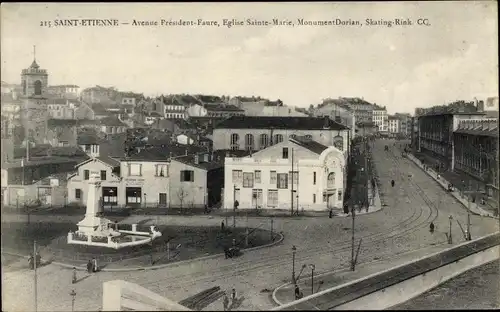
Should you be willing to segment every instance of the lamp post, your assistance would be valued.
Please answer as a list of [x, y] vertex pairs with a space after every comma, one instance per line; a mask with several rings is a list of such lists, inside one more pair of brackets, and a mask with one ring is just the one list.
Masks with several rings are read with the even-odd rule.
[[144, 193], [144, 208], [147, 208], [147, 195], [148, 194]]
[[[108, 196], [108, 200], [110, 204], [110, 212], [112, 212], [112, 201]], [[113, 196], [114, 192], [112, 189], [111, 189], [109, 192], [111, 196], [109, 197], [115, 197]]]
[[292, 280], [294, 284], [296, 284], [295, 275], [295, 261], [296, 249], [297, 251], [295, 244], [292, 248]]
[[452, 230], [451, 232], [452, 220], [453, 218], [450, 214], [449, 219], [449, 231], [448, 240], [448, 244], [452, 244]]
[[314, 264], [310, 264], [310, 267], [312, 271], [311, 282], [311, 294], [315, 293], [314, 292], [314, 274], [315, 266]]

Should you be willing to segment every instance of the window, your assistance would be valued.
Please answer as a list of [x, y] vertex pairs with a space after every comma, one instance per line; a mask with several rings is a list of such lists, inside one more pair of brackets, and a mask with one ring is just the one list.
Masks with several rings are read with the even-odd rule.
[[333, 172], [329, 173], [327, 183], [327, 187], [330, 188], [335, 188], [335, 174], [336, 173]]
[[75, 198], [77, 199], [81, 199], [82, 197], [82, 193], [81, 189], [75, 189]]
[[254, 136], [251, 134], [246, 134], [245, 137], [245, 149], [248, 150], [254, 150]]
[[128, 175], [131, 176], [142, 176], [142, 165], [140, 164], [128, 164]]
[[255, 183], [261, 183], [261, 171], [259, 170], [257, 170], [254, 172], [255, 176]]
[[277, 172], [275, 171], [271, 171], [270, 174], [270, 184], [276, 184], [277, 182]]
[[262, 207], [263, 202], [262, 189], [253, 189], [252, 192], [252, 207]]
[[156, 167], [155, 174], [155, 176], [160, 177], [168, 177], [169, 175], [168, 169], [168, 165], [166, 164], [158, 164], [154, 167]]
[[232, 135], [231, 133], [230, 144], [230, 148], [233, 150], [239, 150], [239, 135], [235, 133], [233, 133]]
[[299, 175], [298, 171], [294, 171], [292, 175], [292, 172], [290, 171], [288, 176], [289, 180], [289, 182], [287, 183], [291, 184], [292, 182], [292, 176], [293, 178], [293, 184], [296, 185], [298, 184], [298, 175]]
[[338, 191], [338, 201], [341, 201], [342, 199], [342, 191]]
[[277, 188], [282, 189], [287, 189], [288, 187], [288, 174], [284, 173], [279, 173], [281, 174], [277, 174]]
[[232, 179], [233, 183], [240, 183], [242, 182], [242, 178], [243, 174], [241, 170], [233, 170], [232, 173]]
[[316, 194], [313, 194], [313, 203], [316, 203]]
[[89, 170], [84, 170], [84, 180], [89, 180]]
[[267, 134], [261, 134], [260, 137], [260, 148], [264, 148], [268, 146], [269, 144], [269, 139]]
[[285, 146], [282, 150], [282, 158], [284, 159], [288, 159], [288, 148], [286, 147]]
[[104, 181], [106, 180], [106, 170], [101, 170], [100, 173], [101, 180]]
[[268, 194], [267, 205], [273, 207], [279, 206], [278, 205], [278, 190], [268, 190]]
[[34, 91], [35, 95], [42, 95], [42, 82], [40, 80], [36, 80], [34, 84]]
[[274, 138], [273, 143], [276, 144], [282, 142], [283, 142], [283, 135], [279, 134], [277, 134], [273, 136], [275, 137]]
[[313, 185], [316, 185], [316, 172], [313, 172]]
[[254, 184], [254, 175], [253, 173], [249, 173], [245, 172], [244, 174], [243, 172], [243, 187], [246, 188], [252, 188]]
[[194, 182], [194, 171], [192, 170], [182, 170], [180, 173], [180, 178], [181, 182]]
[[127, 187], [125, 191], [126, 193], [126, 203], [129, 204], [140, 204], [141, 202], [142, 197], [141, 190], [143, 190], [139, 187]]

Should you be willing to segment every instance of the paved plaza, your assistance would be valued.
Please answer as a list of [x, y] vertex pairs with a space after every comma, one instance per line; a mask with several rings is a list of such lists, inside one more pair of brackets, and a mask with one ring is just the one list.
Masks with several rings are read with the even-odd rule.
[[[279, 246], [245, 252], [241, 257], [232, 259], [216, 258], [154, 270], [123, 272], [100, 272], [81, 281], [75, 285], [71, 285], [71, 270], [51, 265], [40, 268], [38, 280], [38, 310], [71, 311], [71, 298], [69, 294], [73, 288], [76, 292], [75, 310], [99, 310], [102, 303], [102, 283], [109, 280], [120, 279], [135, 283], [167, 297], [178, 301], [211, 287], [218, 286], [227, 291], [234, 287], [239, 295], [245, 298], [238, 310], [269, 309], [274, 305], [268, 292], [290, 280], [292, 269], [292, 246], [297, 246], [296, 261], [297, 268], [304, 264], [315, 264], [317, 273], [348, 268], [351, 254], [351, 218], [319, 218], [295, 217], [295, 218], [274, 218], [274, 230], [283, 232], [286, 238]], [[449, 230], [449, 215], [453, 216], [452, 229], [453, 243], [464, 242], [462, 233], [455, 220], [459, 220], [464, 225], [467, 218], [467, 211], [411, 161], [400, 156], [396, 159], [383, 150], [388, 141], [374, 142], [372, 149], [375, 165], [380, 176], [380, 191], [387, 206], [378, 212], [357, 216], [356, 221], [356, 242], [362, 238], [359, 260], [360, 266], [379, 259], [397, 258], [401, 254], [446, 243], [446, 234]], [[33, 310], [33, 272], [23, 268], [3, 274], [3, 305], [6, 310]], [[221, 217], [199, 216], [160, 216], [157, 221], [164, 224], [205, 225], [219, 225]], [[471, 232], [473, 238], [497, 231], [499, 222], [495, 219], [472, 215], [471, 220]], [[270, 228], [270, 218], [248, 217], [249, 226]], [[123, 221], [129, 223], [137, 222], [145, 218], [157, 218], [133, 216]], [[206, 308], [212, 310], [222, 310], [222, 302], [217, 302]], [[433, 219], [437, 230], [432, 235], [428, 228]], [[236, 223], [246, 224], [246, 218], [238, 217]], [[393, 189], [390, 184], [392, 178], [397, 183]]]

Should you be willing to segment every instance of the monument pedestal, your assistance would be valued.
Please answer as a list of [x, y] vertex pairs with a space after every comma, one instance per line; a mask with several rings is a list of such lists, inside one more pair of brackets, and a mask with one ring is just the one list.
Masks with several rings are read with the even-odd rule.
[[110, 231], [109, 225], [113, 223], [105, 218], [97, 217], [94, 215], [86, 215], [84, 219], [77, 224], [78, 228], [78, 232], [94, 236], [108, 236]]

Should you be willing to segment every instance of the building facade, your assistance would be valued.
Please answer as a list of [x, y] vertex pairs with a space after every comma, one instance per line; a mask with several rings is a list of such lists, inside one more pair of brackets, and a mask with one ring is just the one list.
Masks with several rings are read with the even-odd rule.
[[448, 112], [436, 112], [430, 111], [419, 116], [418, 121], [418, 151], [427, 156], [429, 161], [433, 162], [442, 170], [453, 170], [454, 162], [453, 133], [457, 128], [460, 120], [465, 120], [483, 117], [484, 113], [470, 113]]
[[388, 131], [388, 118], [387, 111], [385, 107], [375, 107], [372, 112], [372, 122], [377, 126], [380, 133], [387, 133]]
[[311, 112], [313, 116], [320, 117], [324, 117], [326, 116], [335, 121], [351, 129], [351, 136], [353, 139], [355, 135], [356, 123], [357, 121], [353, 112], [346, 104], [337, 100], [326, 100], [321, 104], [320, 104], [315, 108]]
[[401, 122], [400, 119], [394, 116], [388, 116], [388, 132], [391, 134], [399, 134], [400, 132], [400, 126]]
[[486, 190], [487, 194], [498, 202], [499, 189], [498, 156], [498, 119], [476, 118], [478, 119], [460, 120], [457, 128], [454, 134], [454, 169], [465, 173], [483, 182], [486, 186]]
[[49, 86], [47, 90], [47, 93], [53, 96], [55, 96], [59, 98], [72, 99], [77, 99], [80, 95], [80, 87], [76, 85], [58, 85], [54, 86]]
[[233, 209], [237, 200], [238, 209], [284, 209], [298, 211], [323, 211], [331, 209], [342, 209], [345, 186], [345, 175], [346, 153], [332, 146], [328, 147], [304, 138], [287, 140], [257, 152], [250, 156], [240, 158], [232, 157], [225, 157], [224, 209]]
[[304, 136], [326, 146], [335, 146], [340, 150], [344, 151], [349, 150], [350, 142], [352, 138], [350, 129], [326, 117], [263, 117], [237, 116], [225, 120], [215, 125], [213, 133], [213, 142], [215, 150], [241, 150], [258, 151], [272, 145], [283, 142], [288, 138], [296, 136]]

